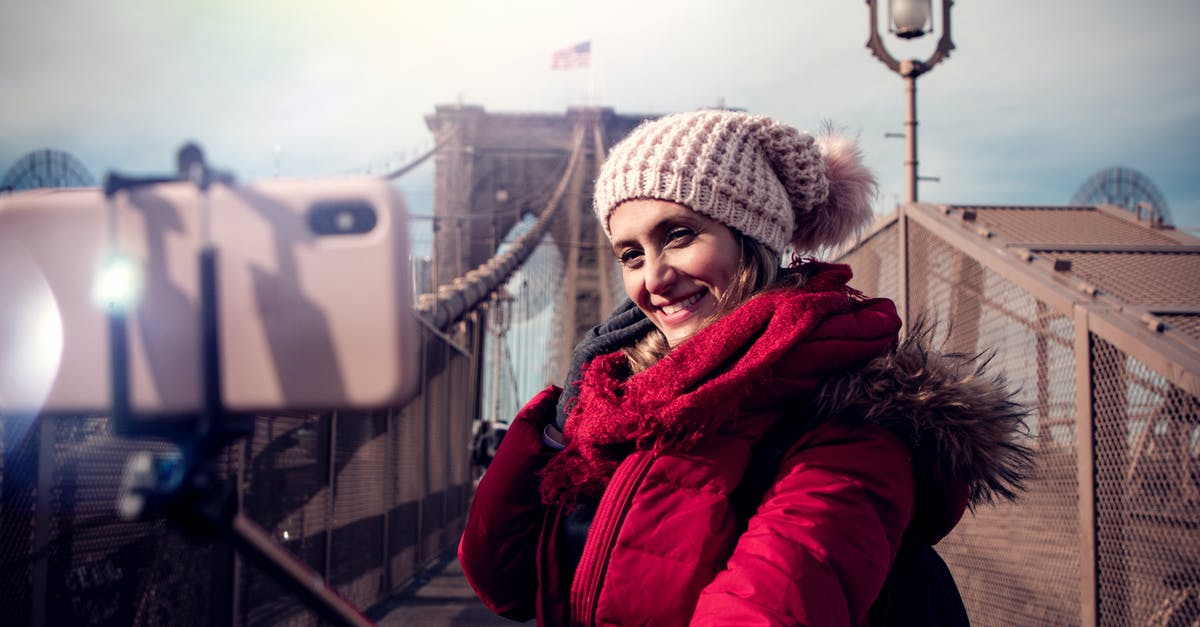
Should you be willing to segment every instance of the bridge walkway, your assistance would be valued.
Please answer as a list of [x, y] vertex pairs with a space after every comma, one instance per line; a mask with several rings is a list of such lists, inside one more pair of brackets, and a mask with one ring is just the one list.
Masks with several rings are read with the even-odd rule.
[[463, 627], [516, 625], [516, 622], [494, 614], [477, 598], [467, 582], [457, 560], [450, 559], [433, 570], [418, 587], [409, 591], [381, 609], [383, 616], [376, 619], [379, 627], [398, 627], [414, 625], [425, 627]]

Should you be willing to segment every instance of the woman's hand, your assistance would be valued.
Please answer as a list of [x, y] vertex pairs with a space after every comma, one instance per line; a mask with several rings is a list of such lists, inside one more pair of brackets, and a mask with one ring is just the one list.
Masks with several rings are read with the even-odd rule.
[[631, 300], [626, 299], [606, 321], [590, 330], [572, 351], [571, 362], [561, 395], [557, 404], [555, 424], [560, 431], [565, 429], [566, 421], [578, 398], [578, 383], [582, 378], [582, 370], [584, 365], [596, 357], [614, 352], [633, 343], [652, 329], [654, 325]]

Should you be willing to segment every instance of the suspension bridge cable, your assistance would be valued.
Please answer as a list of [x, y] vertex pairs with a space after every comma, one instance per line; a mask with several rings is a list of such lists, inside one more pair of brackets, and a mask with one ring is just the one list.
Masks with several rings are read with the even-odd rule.
[[[546, 293], [539, 279], [543, 269], [540, 265], [532, 265], [527, 262], [523, 268], [523, 291], [526, 297], [521, 304], [525, 322], [521, 338], [520, 357], [517, 366], [524, 379], [528, 378], [531, 363], [535, 356], [534, 342], [530, 340], [534, 330], [534, 316], [536, 315], [533, 298], [542, 298]], [[518, 392], [518, 396], [524, 395], [531, 396], [524, 390], [524, 394]], [[546, 340], [544, 336], [541, 340], [543, 344]], [[528, 273], [524, 269], [528, 267]]]
[[[561, 342], [553, 342], [551, 346], [552, 352], [540, 361], [540, 379], [533, 390], [536, 391], [548, 384], [557, 381], [559, 377], [558, 368], [563, 361], [561, 356], [556, 353], [561, 347]], [[558, 282], [561, 275], [561, 258], [552, 242], [546, 242], [550, 254], [559, 262], [557, 266], [546, 265], [542, 270], [539, 277], [540, 281], [540, 288], [542, 294], [551, 294], [559, 287]], [[557, 309], [551, 319], [560, 319]], [[547, 298], [547, 304], [551, 305], [554, 300]], [[546, 338], [543, 335], [540, 339], [544, 342]]]
[[[617, 291], [613, 287], [616, 283], [617, 276], [612, 272], [614, 265], [611, 260], [603, 251], [610, 250], [608, 240], [601, 225], [597, 225], [594, 245], [597, 250], [596, 258], [598, 267], [599, 285], [599, 296], [600, 316], [606, 316], [613, 310], [620, 299]], [[593, 128], [595, 171], [598, 177], [603, 164], [607, 160], [605, 139], [602, 125], [597, 123]]]
[[394, 180], [414, 169], [419, 166], [440, 150], [452, 139], [456, 137], [458, 130], [457, 128], [451, 133], [450, 133], [439, 142], [435, 144], [432, 148], [409, 163], [390, 173], [381, 177], [388, 180]]
[[416, 306], [417, 317], [436, 329], [443, 330], [475, 307], [508, 279], [517, 268], [522, 265], [535, 248], [559, 209], [569, 182], [573, 177], [582, 151], [587, 123], [582, 120], [575, 130], [573, 145], [565, 172], [546, 207], [542, 210], [536, 223], [505, 252], [493, 257], [483, 264], [446, 284], [438, 287], [435, 293], [421, 295]]

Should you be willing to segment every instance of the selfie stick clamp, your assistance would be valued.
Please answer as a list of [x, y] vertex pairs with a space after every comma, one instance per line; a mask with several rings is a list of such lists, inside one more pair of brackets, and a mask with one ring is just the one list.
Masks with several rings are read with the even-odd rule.
[[[127, 519], [165, 516], [190, 533], [204, 538], [221, 537], [230, 542], [235, 550], [295, 593], [324, 620], [336, 625], [361, 626], [372, 623], [327, 585], [317, 573], [278, 544], [272, 536], [238, 510], [236, 495], [230, 483], [219, 478], [217, 458], [225, 446], [253, 433], [253, 416], [228, 412], [222, 401], [217, 291], [217, 252], [207, 237], [208, 206], [203, 208], [205, 242], [199, 254], [199, 285], [203, 410], [197, 414], [146, 419], [134, 412], [130, 394], [127, 313], [125, 306], [109, 305], [108, 315], [110, 347], [112, 418], [116, 434], [128, 437], [150, 437], [167, 439], [179, 447], [179, 455], [162, 456], [141, 451], [127, 461], [118, 502], [118, 511]], [[209, 168], [198, 145], [189, 142], [178, 153], [179, 176], [136, 178], [109, 173], [103, 190], [109, 200], [111, 246], [116, 253], [115, 205], [111, 202], [115, 193], [144, 186], [184, 180], [194, 182], [206, 200], [207, 189], [214, 183], [232, 185], [232, 175]]]

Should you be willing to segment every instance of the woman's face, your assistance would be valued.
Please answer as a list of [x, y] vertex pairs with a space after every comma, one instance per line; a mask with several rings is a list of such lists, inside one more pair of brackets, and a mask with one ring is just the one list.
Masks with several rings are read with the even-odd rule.
[[740, 247], [732, 231], [720, 223], [676, 203], [660, 200], [640, 199], [625, 202], [616, 207], [609, 219], [614, 253], [620, 262], [626, 294], [666, 336], [669, 346], [674, 347], [703, 328], [715, 312], [720, 298], [729, 288], [739, 268]]

